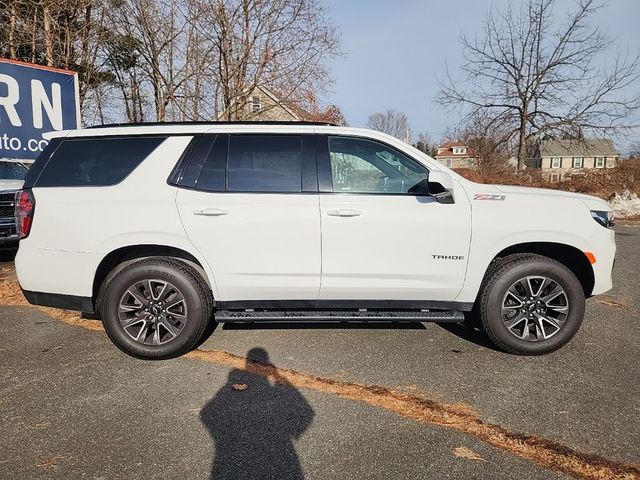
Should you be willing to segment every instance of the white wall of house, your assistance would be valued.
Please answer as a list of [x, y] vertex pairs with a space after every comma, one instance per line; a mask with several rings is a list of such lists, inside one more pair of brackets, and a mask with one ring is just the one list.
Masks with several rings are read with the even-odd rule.
[[459, 157], [441, 157], [437, 156], [436, 160], [445, 166], [451, 168], [476, 168], [477, 162], [475, 158], [465, 157], [461, 158]]
[[618, 158], [617, 156], [589, 157], [554, 157], [546, 156], [541, 158], [541, 164], [540, 166], [543, 172], [548, 171], [566, 171], [577, 168], [590, 169], [598, 168], [596, 169], [612, 168], [616, 165]]

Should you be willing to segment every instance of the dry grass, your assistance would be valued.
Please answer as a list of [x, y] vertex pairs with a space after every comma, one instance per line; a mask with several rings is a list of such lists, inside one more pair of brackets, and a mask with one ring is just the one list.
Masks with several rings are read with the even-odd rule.
[[[473, 408], [464, 404], [447, 404], [382, 386], [361, 384], [317, 376], [255, 361], [223, 351], [197, 349], [187, 354], [185, 358], [207, 362], [248, 371], [294, 387], [317, 391], [364, 403], [384, 409], [422, 423], [450, 428], [475, 437], [497, 448], [530, 460], [543, 467], [568, 474], [578, 478], [598, 480], [611, 479], [640, 480], [640, 467], [576, 451], [558, 442], [540, 437], [512, 432], [498, 425], [483, 422]], [[82, 319], [77, 313], [45, 308], [44, 312], [68, 324], [92, 330], [103, 330], [100, 321]], [[1, 282], [0, 287], [0, 305], [27, 305], [15, 282]]]

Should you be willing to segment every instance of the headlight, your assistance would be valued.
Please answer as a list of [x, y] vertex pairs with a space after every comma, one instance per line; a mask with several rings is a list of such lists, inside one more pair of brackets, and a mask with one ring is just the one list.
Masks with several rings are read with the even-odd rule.
[[603, 211], [591, 210], [591, 214], [593, 219], [604, 227], [607, 228], [612, 228], [614, 225], [614, 212], [610, 211]]

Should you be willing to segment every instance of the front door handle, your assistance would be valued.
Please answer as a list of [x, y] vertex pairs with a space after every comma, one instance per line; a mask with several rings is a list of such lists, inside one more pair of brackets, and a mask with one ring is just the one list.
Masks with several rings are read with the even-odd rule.
[[327, 215], [331, 216], [344, 217], [353, 217], [360, 216], [362, 212], [358, 210], [350, 209], [338, 209], [336, 210], [329, 210], [327, 211]]
[[225, 209], [217, 208], [202, 208], [198, 209], [195, 209], [194, 212], [195, 215], [208, 216], [220, 216], [227, 215], [228, 213]]

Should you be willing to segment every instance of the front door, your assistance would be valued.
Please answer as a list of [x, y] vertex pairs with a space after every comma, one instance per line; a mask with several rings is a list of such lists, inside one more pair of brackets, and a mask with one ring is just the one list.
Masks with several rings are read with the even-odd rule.
[[463, 286], [470, 240], [470, 203], [463, 194], [456, 195], [454, 204], [441, 204], [434, 197], [411, 193], [415, 186], [429, 176], [427, 168], [413, 159], [386, 144], [362, 138], [339, 136], [318, 136], [320, 178], [331, 187], [319, 195], [322, 227], [322, 284], [320, 292], [320, 300], [384, 300], [450, 301], [455, 298]]
[[321, 260], [319, 206], [312, 136], [296, 135], [238, 135], [205, 136], [194, 146], [191, 161], [182, 174], [188, 187], [179, 189], [177, 196], [177, 203], [182, 221], [189, 239], [206, 259], [214, 275], [218, 301], [316, 300], [319, 292]]

